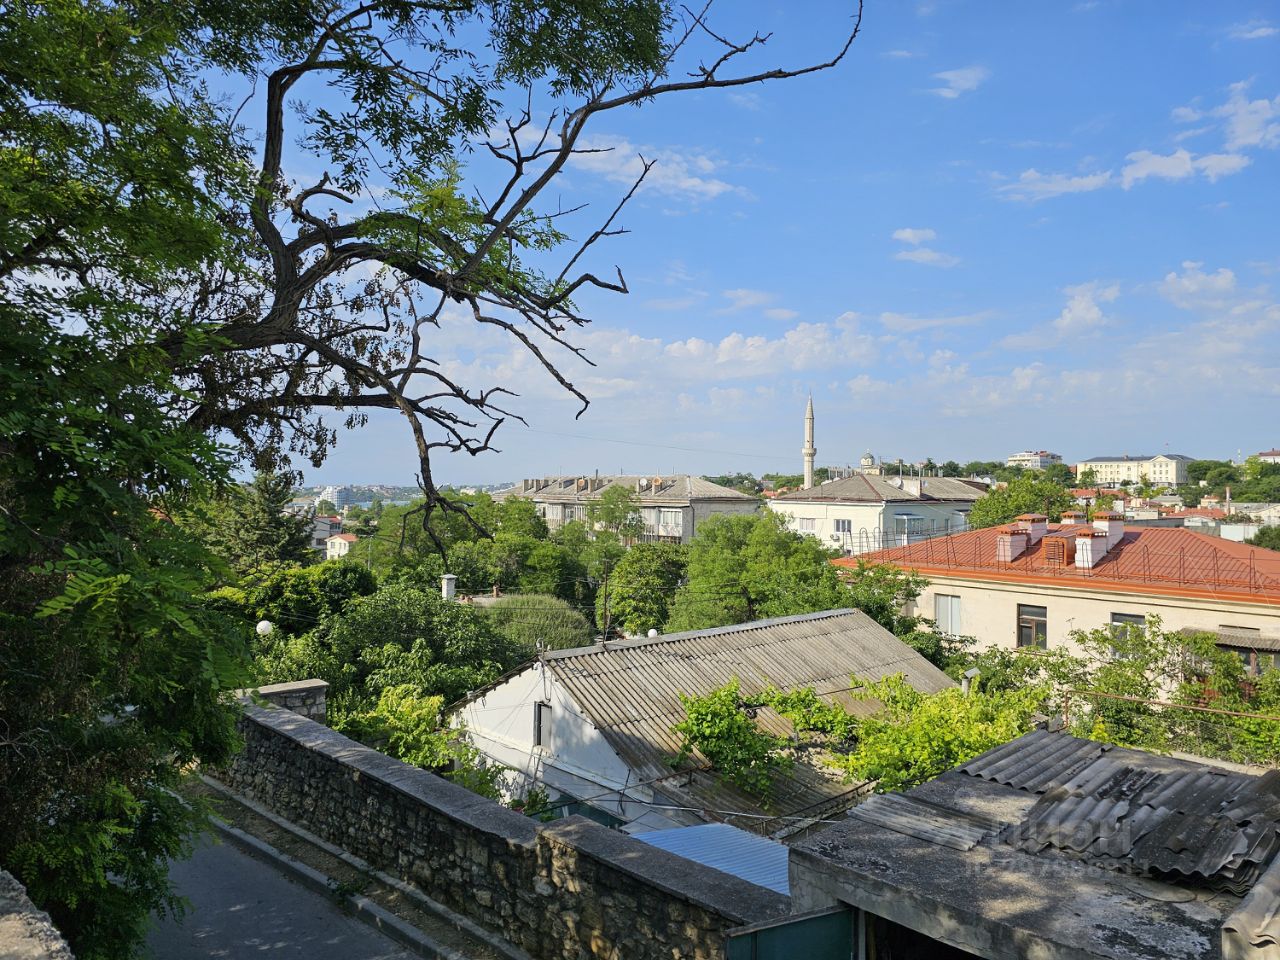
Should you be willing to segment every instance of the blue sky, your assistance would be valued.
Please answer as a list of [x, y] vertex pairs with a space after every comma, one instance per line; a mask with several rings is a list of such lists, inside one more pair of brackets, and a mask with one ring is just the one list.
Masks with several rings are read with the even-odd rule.
[[[598, 273], [622, 267], [631, 295], [592, 294], [580, 303], [595, 322], [576, 337], [597, 367], [564, 357], [566, 372], [594, 401], [579, 421], [573, 403], [517, 346], [456, 320], [445, 322], [433, 355], [472, 386], [512, 385], [531, 428], [506, 424], [495, 440], [501, 454], [443, 456], [434, 464], [438, 482], [488, 482], [556, 472], [799, 472], [804, 399], [815, 395], [818, 463], [853, 463], [866, 448], [886, 458], [993, 459], [1027, 448], [1057, 450], [1070, 460], [1101, 453], [1168, 451], [1220, 458], [1280, 444], [1280, 9], [1267, 4], [893, 2], [869, 0], [860, 38], [839, 68], [810, 77], [733, 91], [680, 96], [601, 117], [588, 138], [614, 151], [579, 159], [552, 193], [603, 216], [626, 190], [639, 153], [660, 162], [621, 220], [633, 232], [597, 246], [588, 266]], [[846, 6], [726, 3], [718, 24], [734, 37], [773, 30], [761, 67], [823, 58], [847, 21]], [[308, 482], [411, 482], [416, 463], [406, 427], [387, 415], [348, 435]]]

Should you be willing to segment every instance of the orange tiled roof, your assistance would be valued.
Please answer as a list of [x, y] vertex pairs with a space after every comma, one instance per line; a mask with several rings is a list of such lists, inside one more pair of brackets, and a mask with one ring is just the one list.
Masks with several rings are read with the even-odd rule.
[[327, 539], [332, 540], [342, 540], [348, 542], [357, 542], [359, 538], [356, 535], [348, 533], [341, 533], [332, 536]]
[[[1280, 606], [1280, 552], [1225, 540], [1184, 528], [1143, 527], [1126, 529], [1120, 541], [1090, 570], [1048, 563], [1042, 539], [1013, 561], [997, 561], [997, 541], [1001, 527], [964, 532], [832, 561], [837, 566], [856, 567], [859, 561], [890, 564], [926, 575], [961, 576], [1005, 582], [1050, 583], [1065, 586], [1087, 584], [1099, 589], [1122, 592], [1137, 591], [1177, 596], [1246, 599]], [[1049, 524], [1049, 532], [1069, 535], [1090, 526]]]

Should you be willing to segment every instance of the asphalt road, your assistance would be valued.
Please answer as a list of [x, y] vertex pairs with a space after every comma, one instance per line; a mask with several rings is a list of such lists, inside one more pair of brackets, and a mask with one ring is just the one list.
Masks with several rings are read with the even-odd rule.
[[268, 864], [227, 845], [205, 840], [190, 860], [173, 864], [170, 873], [178, 893], [192, 904], [181, 924], [167, 917], [153, 929], [147, 941], [155, 960], [205, 960], [209, 958], [281, 960], [409, 960], [413, 955], [384, 935], [344, 913], [332, 899], [314, 892], [289, 879]]

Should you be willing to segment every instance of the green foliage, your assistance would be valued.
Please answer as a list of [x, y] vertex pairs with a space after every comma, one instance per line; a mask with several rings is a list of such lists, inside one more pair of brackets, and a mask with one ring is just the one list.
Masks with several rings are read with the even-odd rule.
[[309, 567], [280, 570], [243, 591], [243, 602], [248, 613], [254, 620], [269, 620], [277, 630], [289, 635], [297, 635], [313, 630], [327, 617], [340, 613], [353, 598], [371, 595], [377, 586], [373, 575], [361, 565], [347, 560], [333, 560]]
[[751, 473], [740, 473], [702, 477], [704, 479], [721, 486], [754, 496], [758, 496], [762, 488], [761, 483]]
[[903, 790], [929, 780], [987, 750], [1022, 735], [1029, 729], [1031, 716], [1040, 710], [1046, 691], [1036, 687], [966, 696], [956, 687], [932, 694], [919, 693], [898, 674], [862, 686], [855, 696], [883, 704], [883, 709], [857, 723], [855, 748], [837, 762], [852, 779], [875, 781], [877, 791]]
[[1273, 550], [1280, 550], [1280, 525], [1269, 525], [1260, 528], [1257, 533], [1246, 541], [1250, 545]]
[[813, 539], [787, 529], [786, 518], [773, 511], [750, 515], [716, 515], [703, 522], [688, 547], [686, 583], [677, 590], [667, 626], [668, 631], [702, 629], [770, 617], [792, 615], [841, 607], [850, 598], [830, 560], [833, 555]]
[[857, 720], [839, 706], [822, 701], [812, 688], [804, 688], [787, 693], [769, 686], [760, 697], [761, 702], [792, 722], [796, 733], [819, 733], [839, 745], [849, 742], [857, 729]]
[[491, 799], [500, 799], [500, 783], [505, 768], [486, 763], [477, 750], [466, 743], [459, 731], [441, 727], [442, 697], [424, 695], [413, 684], [393, 685], [382, 690], [372, 708], [331, 711], [330, 724], [335, 730], [374, 747], [399, 760], [437, 773]]
[[855, 568], [842, 568], [839, 576], [848, 590], [847, 605], [861, 610], [895, 635], [905, 636], [914, 632], [920, 618], [904, 615], [903, 609], [918, 598], [928, 584], [924, 577], [888, 564], [870, 564], [859, 559]]
[[521, 658], [531, 658], [539, 648], [553, 650], [582, 646], [592, 642], [594, 630], [587, 618], [563, 599], [555, 596], [523, 593], [503, 597], [491, 606], [482, 609], [496, 630], [518, 651]]
[[353, 598], [343, 610], [306, 635], [283, 638], [266, 651], [258, 662], [264, 680], [297, 679], [301, 676], [317, 676], [329, 682], [334, 697], [350, 692], [359, 697], [376, 696], [387, 687], [409, 684], [426, 694], [442, 696], [448, 704], [497, 677], [520, 661], [520, 651], [499, 633], [481, 611], [462, 604], [443, 600], [437, 591], [424, 591], [400, 584], [388, 584], [369, 596]]
[[1040, 478], [1034, 473], [1011, 480], [1004, 489], [993, 489], [974, 503], [969, 515], [969, 524], [975, 528], [990, 527], [1010, 522], [1023, 513], [1038, 513], [1046, 515], [1053, 521], [1059, 520], [1063, 511], [1074, 507], [1074, 501], [1069, 491], [1058, 483]]
[[308, 518], [289, 514], [285, 509], [292, 497], [293, 485], [291, 476], [259, 472], [249, 486], [231, 485], [221, 496], [197, 505], [183, 514], [181, 522], [188, 527], [231, 569], [241, 577], [259, 578], [290, 567], [311, 562], [317, 556], [311, 548], [311, 523]]
[[686, 569], [686, 550], [681, 544], [639, 543], [630, 548], [611, 571], [606, 589], [601, 589], [596, 598], [596, 617], [599, 625], [605, 622], [604, 604], [609, 604], [609, 620], [629, 636], [644, 636], [651, 629], [661, 629], [668, 620], [669, 608]]
[[704, 696], [680, 697], [686, 711], [686, 719], [673, 728], [682, 738], [680, 751], [674, 762], [676, 766], [686, 763], [696, 749], [707, 760], [722, 779], [758, 797], [767, 799], [775, 776], [786, 771], [794, 761], [784, 752], [786, 741], [760, 733], [741, 702], [739, 682], [735, 679]]
[[586, 510], [589, 526], [596, 531], [605, 531], [624, 542], [638, 537], [644, 531], [644, 524], [639, 511], [638, 501], [633, 491], [618, 485], [610, 485], [602, 491], [600, 497], [587, 503]]

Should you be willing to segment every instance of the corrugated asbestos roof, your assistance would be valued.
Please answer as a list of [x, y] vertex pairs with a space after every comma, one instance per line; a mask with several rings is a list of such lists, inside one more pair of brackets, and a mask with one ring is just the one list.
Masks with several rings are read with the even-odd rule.
[[1111, 747], [1100, 743], [1036, 730], [1022, 737], [988, 751], [960, 768], [962, 772], [1017, 789], [1040, 793], [1095, 759]]
[[744, 880], [786, 895], [790, 894], [788, 871], [788, 853], [785, 845], [723, 823], [712, 823], [674, 829], [634, 834], [634, 838]]
[[[679, 752], [680, 738], [672, 728], [686, 717], [680, 695], [703, 695], [737, 678], [744, 698], [753, 698], [770, 685], [786, 690], [810, 687], [830, 701], [853, 705], [847, 694], [853, 676], [873, 680], [900, 673], [919, 691], [935, 692], [954, 685], [947, 676], [860, 611], [845, 609], [581, 648], [545, 653], [546, 665], [584, 713], [641, 781], [663, 780], [654, 788], [686, 805], [714, 810], [734, 810], [762, 817], [822, 817], [847, 808], [864, 788], [842, 782], [807, 763], [797, 763], [787, 776], [778, 778], [768, 806], [701, 769], [673, 774], [669, 762]], [[756, 724], [771, 735], [790, 736], [792, 724], [764, 707], [757, 712]], [[738, 825], [765, 834], [780, 825], [762, 819], [740, 818]]]
[[903, 794], [891, 793], [874, 795], [849, 811], [850, 816], [911, 836], [963, 851], [971, 849], [986, 836], [1002, 825], [969, 817], [956, 811], [938, 807]]

